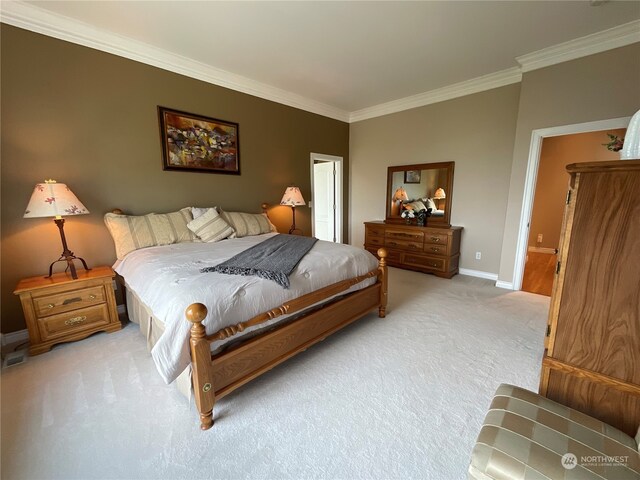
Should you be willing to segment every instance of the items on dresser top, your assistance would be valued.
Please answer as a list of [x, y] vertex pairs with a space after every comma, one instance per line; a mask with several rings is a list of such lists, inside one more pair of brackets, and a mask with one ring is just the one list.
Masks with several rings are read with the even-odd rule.
[[460, 242], [462, 227], [422, 227], [410, 225], [392, 224], [379, 221], [365, 223], [365, 248], [375, 255], [379, 247], [384, 247], [388, 250], [387, 262], [390, 266], [430, 273], [442, 277], [449, 278], [458, 273]]
[[122, 329], [118, 317], [112, 281], [115, 274], [110, 267], [100, 266], [87, 271], [78, 272], [78, 279], [73, 279], [68, 273], [60, 273], [47, 277], [40, 276], [22, 279], [17, 286], [13, 294], [19, 295], [28, 329], [30, 343], [29, 354], [36, 355], [49, 351], [52, 346], [58, 343], [79, 340], [99, 331], [113, 332]]

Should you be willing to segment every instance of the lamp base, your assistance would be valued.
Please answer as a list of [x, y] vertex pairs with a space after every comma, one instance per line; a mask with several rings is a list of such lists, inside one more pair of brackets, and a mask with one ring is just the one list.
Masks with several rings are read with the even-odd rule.
[[49, 270], [49, 274], [46, 278], [50, 278], [52, 275], [52, 270], [54, 265], [59, 262], [67, 262], [67, 267], [64, 272], [70, 271], [73, 279], [78, 279], [76, 268], [73, 260], [80, 260], [85, 270], [91, 270], [83, 258], [72, 255], [68, 256], [62, 255], [59, 259], [51, 263]]

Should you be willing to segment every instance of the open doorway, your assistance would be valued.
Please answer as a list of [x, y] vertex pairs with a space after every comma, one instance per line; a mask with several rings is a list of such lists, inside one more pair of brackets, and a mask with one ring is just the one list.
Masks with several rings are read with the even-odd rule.
[[562, 228], [564, 209], [566, 202], [569, 176], [566, 171], [566, 164], [577, 163], [620, 160], [619, 152], [607, 150], [606, 144], [611, 141], [609, 135], [624, 139], [626, 128], [619, 128], [556, 136], [543, 138], [540, 154], [533, 204], [529, 225], [525, 263], [521, 289], [528, 292], [551, 296], [557, 261], [557, 255]]
[[311, 179], [312, 199], [310, 203], [312, 215], [312, 233], [317, 239], [342, 243], [342, 210], [343, 194], [342, 190], [343, 158], [330, 155], [311, 153]]

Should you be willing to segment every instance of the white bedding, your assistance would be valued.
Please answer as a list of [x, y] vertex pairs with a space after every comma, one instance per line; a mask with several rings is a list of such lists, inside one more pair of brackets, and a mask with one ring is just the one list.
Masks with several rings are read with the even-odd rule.
[[[218, 264], [274, 235], [265, 234], [235, 239], [229, 239], [214, 243], [185, 243], [146, 248], [131, 252], [114, 265], [114, 269], [124, 278], [127, 285], [165, 326], [165, 330], [151, 352], [158, 370], [165, 382], [170, 383], [190, 364], [188, 343], [190, 324], [185, 317], [185, 310], [190, 303], [200, 302], [207, 306], [208, 314], [204, 322], [208, 334], [230, 325], [236, 324], [278, 306], [287, 301], [342, 280], [364, 274], [376, 268], [378, 263], [375, 257], [365, 250], [350, 246], [322, 241], [318, 241], [290, 275], [290, 289], [285, 290], [274, 282], [256, 277], [229, 275], [214, 273], [200, 273], [201, 268]], [[375, 283], [374, 277], [352, 287], [348, 291], [354, 291]], [[270, 322], [280, 321], [288, 316], [283, 316]]]

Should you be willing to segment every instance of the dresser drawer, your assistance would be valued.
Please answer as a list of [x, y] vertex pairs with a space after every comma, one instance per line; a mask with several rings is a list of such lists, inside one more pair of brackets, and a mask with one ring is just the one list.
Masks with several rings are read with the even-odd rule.
[[40, 317], [62, 313], [105, 302], [106, 298], [103, 285], [92, 287], [49, 295], [34, 298], [33, 302], [37, 317]]
[[381, 247], [385, 245], [385, 241], [384, 237], [373, 236], [367, 235], [365, 239], [365, 243], [369, 246], [377, 246]]
[[424, 240], [425, 244], [438, 244], [445, 245], [448, 243], [449, 237], [448, 235], [444, 234], [427, 233], [426, 235], [425, 233]]
[[430, 270], [440, 272], [446, 272], [446, 259], [433, 257], [422, 255], [416, 255], [412, 254], [404, 253], [402, 257], [403, 263], [410, 265], [429, 269]]
[[450, 247], [447, 243], [443, 244], [437, 243], [425, 243], [424, 245], [423, 252], [434, 255], [441, 255], [445, 256], [450, 254]]
[[385, 238], [387, 242], [390, 240], [401, 240], [417, 242], [423, 242], [424, 235], [422, 231], [408, 231], [388, 229], [386, 231]]
[[[386, 258], [387, 262], [391, 262], [397, 264], [401, 262], [402, 251], [392, 250], [387, 250], [387, 256]], [[367, 248], [367, 250], [379, 259], [378, 255], [377, 254], [377, 249], [373, 248]]]
[[366, 231], [366, 236], [379, 236], [384, 237], [385, 233], [385, 226], [367, 225], [366, 228], [365, 233]]
[[108, 324], [110, 320], [107, 305], [104, 303], [99, 305], [84, 308], [61, 314], [53, 315], [38, 319], [38, 326], [42, 340], [48, 340], [64, 336], [72, 332], [77, 332]]
[[408, 250], [413, 251], [422, 251], [423, 246], [421, 242], [402, 240], [391, 239], [387, 238], [384, 245], [391, 249], [395, 248], [396, 249]]

